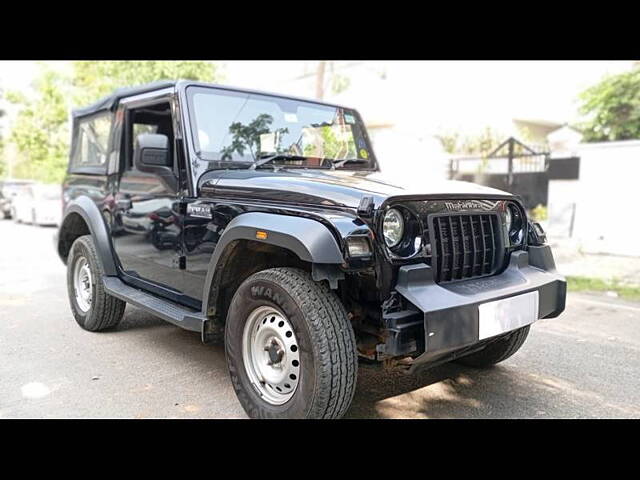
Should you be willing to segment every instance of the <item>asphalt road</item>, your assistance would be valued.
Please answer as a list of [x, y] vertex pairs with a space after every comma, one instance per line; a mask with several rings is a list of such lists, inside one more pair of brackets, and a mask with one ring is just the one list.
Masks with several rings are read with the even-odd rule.
[[[79, 328], [72, 317], [67, 300], [65, 269], [52, 248], [53, 228], [27, 226], [0, 220], [0, 418], [246, 418], [229, 382], [222, 346], [204, 346], [196, 333], [184, 331], [128, 305], [122, 324], [113, 332], [89, 333]], [[640, 418], [640, 306], [605, 297], [574, 294], [569, 297], [567, 311], [558, 319], [537, 321], [526, 343], [516, 355], [491, 370], [482, 371], [452, 364], [441, 366], [414, 376], [387, 372], [369, 365], [360, 365], [356, 395], [348, 418]]]

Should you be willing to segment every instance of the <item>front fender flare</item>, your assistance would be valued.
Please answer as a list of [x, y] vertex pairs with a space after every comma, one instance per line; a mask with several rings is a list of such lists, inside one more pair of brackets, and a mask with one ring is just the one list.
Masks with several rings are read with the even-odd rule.
[[109, 233], [103, 217], [95, 202], [86, 196], [79, 196], [68, 203], [65, 209], [58, 236], [58, 250], [60, 253], [60, 242], [63, 241], [63, 234], [65, 227], [65, 223], [70, 219], [72, 214], [76, 214], [80, 215], [87, 225], [89, 229], [104, 271], [107, 276], [117, 276], [117, 269]]
[[[206, 314], [209, 310], [210, 292], [214, 282], [214, 277], [222, 256], [227, 246], [236, 240], [250, 240], [266, 243], [285, 248], [293, 252], [302, 260], [313, 264], [334, 265], [341, 265], [344, 261], [343, 254], [336, 240], [327, 227], [318, 221], [303, 217], [257, 212], [250, 212], [235, 217], [226, 227], [223, 234], [218, 242], [210, 260], [203, 293], [203, 310]], [[266, 232], [266, 238], [262, 239], [256, 237], [256, 231]]]

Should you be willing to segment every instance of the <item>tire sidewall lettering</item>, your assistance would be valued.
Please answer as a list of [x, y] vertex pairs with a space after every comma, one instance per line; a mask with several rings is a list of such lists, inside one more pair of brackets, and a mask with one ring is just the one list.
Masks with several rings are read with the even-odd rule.
[[[231, 355], [235, 364], [229, 368], [234, 385], [242, 384], [244, 388], [236, 391], [242, 403], [251, 403], [255, 406], [257, 401], [263, 417], [279, 417], [286, 411], [290, 417], [304, 417], [305, 401], [313, 396], [314, 386], [310, 381], [314, 376], [314, 356], [307, 338], [310, 338], [300, 309], [282, 287], [263, 280], [257, 280], [248, 285], [242, 285], [237, 291], [228, 313], [226, 339], [227, 356]], [[280, 310], [287, 316], [296, 336], [300, 355], [301, 366], [299, 387], [294, 396], [285, 404], [277, 406], [265, 403], [251, 385], [244, 368], [242, 353], [242, 336], [245, 323], [250, 312], [261, 305], [269, 305]], [[247, 400], [245, 396], [253, 397], [253, 401]], [[234, 316], [238, 317], [231, 321]]]

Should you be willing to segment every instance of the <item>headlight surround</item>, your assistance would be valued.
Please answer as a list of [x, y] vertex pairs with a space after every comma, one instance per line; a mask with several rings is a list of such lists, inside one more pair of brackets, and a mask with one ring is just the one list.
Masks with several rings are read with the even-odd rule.
[[393, 208], [386, 211], [383, 221], [383, 235], [387, 247], [392, 248], [398, 245], [402, 240], [404, 233], [404, 219], [402, 213], [397, 209]]
[[511, 212], [511, 207], [510, 205], [506, 208], [505, 213], [505, 222], [508, 233], [512, 231], [513, 221], [513, 216]]
[[524, 216], [518, 206], [510, 202], [507, 206], [505, 213], [505, 223], [507, 228], [509, 239], [512, 245], [517, 245], [521, 244], [524, 237], [525, 225]]

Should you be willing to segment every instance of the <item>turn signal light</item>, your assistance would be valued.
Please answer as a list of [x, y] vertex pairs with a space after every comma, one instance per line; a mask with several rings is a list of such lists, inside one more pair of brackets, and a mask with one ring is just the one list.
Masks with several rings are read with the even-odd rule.
[[371, 249], [368, 237], [363, 235], [364, 236], [353, 236], [347, 238], [347, 246], [348, 252], [350, 257], [364, 257], [372, 255]]

